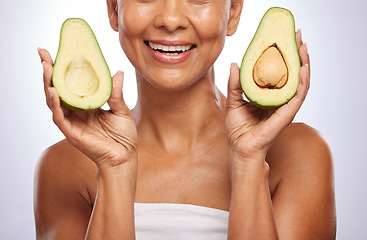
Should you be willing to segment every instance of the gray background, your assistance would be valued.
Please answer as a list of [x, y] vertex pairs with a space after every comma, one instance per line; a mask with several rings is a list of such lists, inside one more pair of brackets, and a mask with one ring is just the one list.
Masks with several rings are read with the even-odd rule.
[[[282, 6], [291, 10], [296, 18], [296, 28], [301, 28], [310, 53], [312, 74], [310, 91], [305, 103], [295, 120], [304, 122], [319, 130], [330, 144], [334, 158], [338, 223], [338, 239], [367, 239], [366, 227], [367, 219], [367, 192], [365, 179], [367, 164], [367, 159], [365, 155], [366, 139], [367, 70], [366, 31], [367, 16], [365, 12], [367, 5], [364, 0], [344, 0], [324, 1], [316, 0], [302, 1], [290, 0], [284, 1], [246, 0], [239, 30], [233, 37], [227, 39], [226, 47], [216, 65], [218, 86], [225, 94], [230, 62], [234, 61], [240, 64], [242, 57], [264, 12], [271, 6]], [[0, 0], [0, 71], [1, 75], [0, 100], [1, 115], [0, 120], [1, 151], [0, 178], [0, 239], [35, 239], [33, 212], [33, 181], [34, 169], [38, 158], [44, 149], [63, 138], [51, 119], [51, 115], [45, 104], [42, 83], [42, 68], [35, 48], [40, 47], [48, 49], [54, 58], [57, 52], [59, 32], [62, 22], [69, 17], [82, 17], [90, 24], [98, 39], [112, 73], [122, 69], [126, 76], [124, 92], [129, 107], [133, 107], [136, 99], [136, 90], [133, 70], [120, 48], [117, 35], [109, 26], [105, 1], [69, 0], [58, 1], [42, 0], [26, 0], [10, 1]]]

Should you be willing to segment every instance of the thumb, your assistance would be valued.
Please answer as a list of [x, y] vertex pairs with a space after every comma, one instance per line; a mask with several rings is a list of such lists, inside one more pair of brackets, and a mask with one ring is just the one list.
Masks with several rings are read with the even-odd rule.
[[109, 107], [110, 107], [110, 111], [116, 115], [123, 115], [130, 111], [124, 101], [123, 96], [122, 90], [124, 77], [124, 73], [122, 71], [118, 71], [112, 78], [112, 88], [111, 95], [107, 103], [108, 103]]
[[230, 69], [230, 73], [228, 85], [227, 102], [227, 107], [231, 109], [240, 106], [242, 106], [244, 102], [242, 95], [243, 91], [240, 82], [240, 70], [237, 64], [236, 63], [232, 63]]

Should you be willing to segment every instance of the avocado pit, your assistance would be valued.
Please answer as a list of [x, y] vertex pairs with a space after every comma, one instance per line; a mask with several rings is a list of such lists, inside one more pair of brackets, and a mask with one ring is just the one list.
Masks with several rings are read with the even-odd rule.
[[282, 88], [287, 82], [288, 78], [288, 69], [283, 57], [280, 51], [275, 43], [272, 45], [263, 52], [256, 62], [253, 69], [253, 80], [260, 88], [278, 89]]

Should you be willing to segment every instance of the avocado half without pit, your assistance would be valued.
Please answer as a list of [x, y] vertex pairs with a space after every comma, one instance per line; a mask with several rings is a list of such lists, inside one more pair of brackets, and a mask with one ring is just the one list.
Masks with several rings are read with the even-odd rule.
[[257, 107], [265, 109], [274, 109], [288, 102], [296, 93], [299, 83], [300, 60], [295, 37], [295, 25], [293, 16], [291, 12], [283, 8], [273, 7], [268, 10], [263, 17], [253, 38], [243, 58], [240, 73], [240, 80], [242, 88], [248, 100], [252, 102]]
[[109, 99], [112, 88], [112, 81], [110, 71], [94, 34], [89, 25], [84, 20], [77, 18], [70, 18], [63, 23], [60, 34], [60, 40], [58, 52], [54, 64], [52, 78], [52, 83], [57, 91], [63, 105], [72, 110], [76, 110], [85, 111], [99, 108]]

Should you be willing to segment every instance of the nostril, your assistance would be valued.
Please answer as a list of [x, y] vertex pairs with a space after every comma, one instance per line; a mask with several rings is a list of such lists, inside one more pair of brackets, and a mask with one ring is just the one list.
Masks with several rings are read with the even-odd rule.
[[156, 18], [155, 21], [155, 27], [159, 28], [164, 29], [169, 32], [173, 32], [180, 29], [186, 29], [190, 24], [190, 22], [186, 13], [192, 10], [186, 8], [182, 2], [185, 2], [183, 1], [178, 1], [170, 0], [168, 1], [160, 1], [164, 4], [161, 7], [157, 12]]

